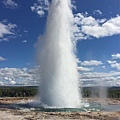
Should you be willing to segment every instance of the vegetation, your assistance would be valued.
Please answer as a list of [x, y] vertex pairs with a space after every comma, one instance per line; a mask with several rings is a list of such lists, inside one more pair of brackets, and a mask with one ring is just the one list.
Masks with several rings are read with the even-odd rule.
[[12, 87], [14, 86], [1, 86], [0, 89], [0, 97], [31, 97], [36, 95], [38, 90], [38, 87], [34, 86], [18, 86], [20, 87], [16, 86]]
[[[36, 86], [1, 86], [0, 89], [0, 97], [31, 97], [36, 95], [38, 91], [38, 87]], [[83, 87], [82, 90], [82, 96], [85, 97], [96, 97], [105, 98], [103, 97], [110, 98], [120, 98], [120, 87]]]
[[102, 87], [99, 86], [95, 87], [84, 87], [82, 90], [82, 96], [85, 97], [91, 97], [106, 98], [120, 98], [120, 87]]

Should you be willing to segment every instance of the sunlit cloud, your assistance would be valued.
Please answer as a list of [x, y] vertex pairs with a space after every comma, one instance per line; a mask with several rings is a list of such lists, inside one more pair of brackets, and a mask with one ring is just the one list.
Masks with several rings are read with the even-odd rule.
[[7, 38], [11, 37], [11, 38], [15, 36], [15, 28], [18, 26], [15, 24], [10, 23], [6, 20], [5, 20], [1, 22], [0, 23], [0, 41], [9, 41], [9, 39]]
[[2, 2], [6, 7], [7, 8], [14, 9], [18, 7], [18, 4], [16, 3], [12, 0], [3, 0]]
[[24, 40], [21, 42], [26, 43], [27, 43], [27, 40]]
[[118, 54], [113, 54], [112, 57], [112, 59], [120, 59], [120, 53], [116, 53]]
[[[120, 63], [119, 63], [116, 61], [108, 60], [107, 62], [109, 63], [112, 68], [117, 68], [115, 69], [120, 70]], [[117, 57], [118, 59], [118, 56]]]
[[93, 70], [95, 68], [90, 68], [84, 67], [80, 66], [82, 67], [78, 67], [78, 71], [81, 72], [88, 72]]
[[101, 85], [106, 86], [120, 86], [120, 72], [112, 71], [114, 72], [103, 73], [105, 72], [87, 72], [80, 74], [80, 80], [83, 86], [97, 86]]
[[7, 60], [7, 59], [0, 56], [0, 61], [4, 61]]
[[22, 69], [18, 68], [9, 68], [5, 67], [7, 68], [0, 68], [0, 86], [1, 84], [8, 85], [37, 85], [38, 81], [38, 77], [37, 79], [35, 72], [36, 74], [36, 68], [31, 69], [25, 68], [20, 68]]
[[49, 5], [49, 1], [47, 0], [37, 0], [36, 4], [35, 2], [33, 6], [31, 6], [31, 8], [32, 12], [36, 12], [40, 17], [43, 17], [46, 11], [48, 11]]
[[94, 10], [93, 13], [96, 14], [102, 15], [102, 12], [99, 10]]
[[103, 61], [91, 60], [89, 61], [85, 61], [81, 62], [81, 65], [84, 66], [96, 66], [104, 64], [101, 62]]
[[110, 36], [111, 36], [115, 35], [120, 34], [120, 17], [118, 14], [117, 16], [112, 18], [108, 20], [104, 19], [106, 18], [102, 19], [95, 19], [95, 18], [91, 16], [87, 16], [89, 15], [87, 14], [77, 13], [79, 14], [75, 14], [75, 23], [76, 27], [75, 25], [76, 28], [73, 28], [76, 30], [75, 33], [76, 40], [81, 40], [88, 39], [92, 37], [99, 38]]

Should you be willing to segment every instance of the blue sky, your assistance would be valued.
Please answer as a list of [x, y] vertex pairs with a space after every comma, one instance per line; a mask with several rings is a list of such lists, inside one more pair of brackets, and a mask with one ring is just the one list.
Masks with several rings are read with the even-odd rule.
[[[75, 19], [75, 23], [76, 27], [75, 37], [77, 41], [77, 55], [79, 59], [78, 62], [78, 69], [80, 74], [81, 84], [85, 86], [97, 85], [98, 83], [102, 83], [102, 85], [113, 86], [120, 86], [120, 0], [103, 0], [99, 1], [93, 0], [90, 1], [86, 0], [74, 0], [74, 7], [73, 11]], [[1, 0], [0, 3], [0, 85], [6, 85], [13, 84], [11, 85], [26, 84], [36, 84], [38, 80], [33, 81], [36, 68], [35, 65], [35, 50], [34, 45], [37, 41], [37, 38], [44, 33], [48, 7], [50, 6], [48, 0], [31, 0], [27, 1], [17, 0]]]

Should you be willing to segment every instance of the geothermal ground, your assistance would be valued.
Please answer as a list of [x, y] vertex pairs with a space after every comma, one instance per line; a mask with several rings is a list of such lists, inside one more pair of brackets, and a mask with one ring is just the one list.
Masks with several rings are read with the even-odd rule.
[[[88, 111], [90, 112], [45, 112], [35, 111], [27, 109], [12, 109], [8, 107], [6, 106], [8, 106], [15, 103], [28, 101], [33, 98], [1, 98], [0, 101], [0, 120], [39, 120], [44, 119], [57, 120], [61, 119], [61, 120], [65, 119], [69, 120], [70, 119], [89, 120], [120, 120], [120, 110], [112, 112], [108, 111], [92, 112]], [[120, 105], [120, 99], [94, 99], [91, 98], [87, 99], [83, 99], [86, 100], [94, 102], [95, 101], [100, 102], [104, 104], [116, 105]]]

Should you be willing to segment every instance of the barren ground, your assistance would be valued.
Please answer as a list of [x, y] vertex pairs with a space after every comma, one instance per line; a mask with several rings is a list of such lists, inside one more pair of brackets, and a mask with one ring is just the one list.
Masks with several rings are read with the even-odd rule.
[[[13, 103], [20, 102], [23, 100], [26, 101], [30, 99], [30, 98], [0, 98], [0, 120], [45, 120], [43, 119], [57, 120], [61, 119], [61, 120], [65, 119], [70, 120], [68, 119], [72, 120], [72, 119], [76, 120], [74, 119], [78, 120], [76, 119], [83, 120], [120, 120], [120, 110], [115, 112], [111, 112], [107, 111], [108, 112], [103, 111], [97, 112], [43, 112], [35, 111], [15, 109], [10, 109], [9, 107], [5, 107], [1, 106], [5, 104], [5, 105], [9, 104], [8, 105]], [[95, 99], [89, 98], [88, 101], [96, 101], [109, 104], [116, 104], [120, 105], [120, 99], [101, 99], [93, 98]], [[88, 99], [83, 99], [86, 100]]]

